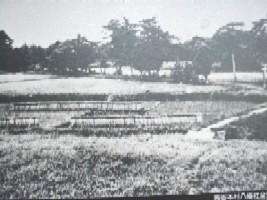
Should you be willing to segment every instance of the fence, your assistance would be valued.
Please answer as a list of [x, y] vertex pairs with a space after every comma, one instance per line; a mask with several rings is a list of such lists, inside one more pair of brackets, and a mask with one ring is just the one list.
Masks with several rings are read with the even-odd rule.
[[105, 101], [107, 100], [109, 95], [105, 94], [90, 94], [70, 93], [46, 93], [28, 94], [27, 94], [5, 93], [7, 94], [1, 94], [0, 97], [0, 101], [1, 103], [20, 102], [31, 102], [46, 101], [44, 102], [53, 101]]
[[35, 118], [4, 118], [0, 119], [0, 126], [1, 128], [16, 127], [21, 127], [38, 126], [39, 124], [39, 119]]
[[[236, 75], [237, 81], [242, 82], [263, 82], [263, 74], [260, 72], [237, 72]], [[221, 73], [217, 72], [219, 73], [212, 73], [208, 76], [208, 80], [211, 82], [234, 82], [235, 80], [234, 74], [230, 72], [228, 73]]]
[[148, 116], [150, 115], [142, 116], [119, 116], [121, 115], [115, 116], [104, 116], [96, 117], [96, 116], [88, 118], [89, 117], [73, 117], [70, 122], [70, 126], [74, 129], [78, 130], [95, 129], [120, 129], [124, 130], [132, 129], [134, 130], [139, 129], [143, 131], [146, 130], [155, 130], [159, 129], [174, 130], [183, 130], [191, 128], [197, 123], [200, 123], [202, 120], [202, 115], [198, 114], [181, 114], [181, 115], [157, 116]]
[[36, 102], [14, 103], [13, 106], [13, 111], [68, 111], [89, 110], [98, 110], [113, 111], [111, 110], [118, 111], [139, 111], [143, 109], [145, 107], [142, 102], [89, 102], [80, 102], [76, 101], [78, 102]]

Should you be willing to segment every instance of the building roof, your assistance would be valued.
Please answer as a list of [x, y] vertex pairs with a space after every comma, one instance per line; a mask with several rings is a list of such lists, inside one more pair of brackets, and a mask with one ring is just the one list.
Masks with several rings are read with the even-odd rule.
[[176, 61], [163, 61], [161, 68], [164, 69], [174, 69], [175, 67]]

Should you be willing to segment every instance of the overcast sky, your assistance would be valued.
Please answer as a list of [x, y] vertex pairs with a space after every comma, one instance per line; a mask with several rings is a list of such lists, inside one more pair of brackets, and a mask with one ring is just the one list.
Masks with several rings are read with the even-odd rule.
[[145, 18], [157, 17], [159, 23], [163, 29], [179, 37], [181, 41], [185, 41], [196, 35], [207, 37], [212, 36], [218, 28], [227, 23], [233, 21], [241, 21], [245, 22], [247, 28], [251, 26], [251, 22], [263, 18], [267, 18], [267, 0], [0, 0], [0, 29], [5, 30], [10, 37], [14, 40], [14, 46], [19, 46], [24, 43], [31, 44], [37, 44], [46, 47], [57, 40], [62, 41], [69, 38], [74, 38], [79, 33], [84, 36], [93, 41], [101, 41], [104, 35], [102, 26], [108, 23], [109, 19], [120, 19], [124, 17], [128, 18], [131, 22], [137, 22]]

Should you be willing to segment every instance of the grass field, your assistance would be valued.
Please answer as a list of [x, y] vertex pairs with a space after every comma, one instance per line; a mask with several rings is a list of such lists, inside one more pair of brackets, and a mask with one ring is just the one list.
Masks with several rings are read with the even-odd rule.
[[196, 86], [184, 85], [165, 83], [161, 82], [155, 83], [128, 81], [109, 79], [80, 78], [69, 78], [67, 79], [46, 79], [44, 80], [20, 82], [21, 83], [14, 82], [2, 83], [0, 89], [0, 93], [7, 94], [24, 94], [57, 93], [69, 93], [92, 94], [101, 94], [105, 93], [112, 94], [130, 94], [143, 93], [149, 90], [152, 92], [169, 92], [173, 93], [190, 92], [209, 92], [216, 91], [225, 90], [225, 87], [221, 86]]
[[[111, 79], [99, 79], [90, 77], [70, 78], [57, 78], [52, 79], [46, 76], [39, 75], [38, 80], [29, 80], [29, 76], [23, 77], [14, 75], [10, 75], [5, 79], [5, 75], [1, 75], [0, 80], [8, 79], [8, 81], [0, 83], [0, 94], [37, 94], [44, 93], [48, 94], [63, 93], [69, 93], [92, 94], [101, 94], [105, 93], [110, 94], [130, 94], [143, 93], [149, 90], [152, 92], [160, 92], [181, 93], [186, 92], [190, 93], [197, 92], [211, 92], [224, 90], [227, 88], [224, 86], [214, 86], [210, 85], [206, 86], [198, 86], [175, 84], [160, 82], [146, 82], [130, 81]], [[25, 79], [28, 79], [26, 82]]]
[[[142, 196], [176, 194], [194, 194], [206, 192], [220, 192], [246, 190], [259, 190], [267, 188], [267, 141], [250, 141], [243, 139], [225, 141], [212, 139], [195, 139], [187, 135], [163, 133], [159, 135], [141, 132], [135, 135], [115, 137], [109, 135], [105, 137], [93, 136], [82, 137], [71, 133], [60, 135], [40, 131], [34, 132], [29, 131], [23, 134], [15, 135], [0, 135], [0, 199], [13, 198], [82, 198], [128, 196]], [[229, 85], [213, 85], [199, 86], [165, 83], [161, 82], [157, 83], [89, 78], [60, 78], [45, 76], [21, 75], [0, 75], [0, 94], [13, 94], [70, 93], [93, 94], [97, 93], [118, 94], [130, 94], [143, 93], [147, 90], [154, 92], [185, 93], [198, 93], [221, 92], [228, 91], [234, 88], [238, 92], [248, 91], [247, 87], [233, 87]], [[167, 114], [196, 113], [203, 113], [203, 122], [198, 126], [206, 126], [217, 121], [242, 114], [254, 109], [262, 102], [243, 100], [242, 99], [235, 100], [202, 100], [198, 99], [160, 102], [146, 101], [146, 107], [152, 108], [147, 114], [163, 116]], [[53, 129], [60, 124], [68, 122], [72, 116], [80, 116], [89, 110], [55, 111], [29, 111], [25, 110], [19, 111], [12, 110], [12, 102], [0, 104], [0, 118], [38, 117], [42, 129]], [[244, 122], [261, 136], [264, 136], [266, 117], [253, 117], [245, 121], [241, 121], [234, 125], [245, 127]], [[262, 94], [262, 90], [249, 86], [249, 91]], [[256, 127], [257, 122], [262, 124]]]
[[[129, 80], [128, 81], [119, 79], [103, 79], [91, 77], [79, 77], [75, 78], [71, 77], [65, 77], [50, 75], [19, 74], [14, 74], [0, 75], [0, 94], [6, 94], [10, 95], [19, 94], [27, 94], [31, 95], [36, 94], [56, 94], [61, 93], [98, 94], [129, 94], [144, 93], [148, 90], [153, 93], [161, 92], [178, 94], [181, 93], [198, 93], [221, 92], [228, 91], [232, 89], [231, 83], [233, 79], [233, 73], [212, 73], [209, 77], [211, 84], [207, 85], [200, 85], [202, 86], [175, 83], [159, 82], [144, 82]], [[252, 83], [261, 81], [262, 77], [262, 73], [238, 73], [238, 80], [242, 82]], [[262, 88], [243, 83], [242, 87], [237, 88], [243, 92], [251, 92], [259, 94], [266, 93]]]
[[205, 141], [188, 139], [184, 136], [170, 135], [152, 136], [144, 135], [121, 138], [110, 138], [65, 136], [57, 138], [52, 138], [48, 136], [33, 135], [13, 136], [0, 137], [0, 182], [0, 198], [68, 198], [73, 197], [78, 198], [122, 196], [137, 196], [198, 193], [207, 192], [242, 190], [254, 190], [267, 189], [267, 173], [266, 169], [267, 161], [267, 144], [263, 142], [233, 141]]
[[0, 83], [17, 82], [30, 81], [34, 81], [48, 79], [54, 78], [57, 76], [50, 75], [46, 75], [30, 74], [18, 73], [14, 74], [10, 73], [11, 74], [1, 74], [0, 77]]

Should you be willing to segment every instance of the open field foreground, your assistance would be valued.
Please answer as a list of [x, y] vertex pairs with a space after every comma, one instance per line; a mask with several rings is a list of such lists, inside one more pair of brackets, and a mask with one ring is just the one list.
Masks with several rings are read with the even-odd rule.
[[63, 136], [56, 138], [49, 136], [34, 135], [12, 136], [0, 137], [0, 190], [1, 198], [38, 198], [59, 197], [64, 198], [73, 197], [77, 198], [115, 196], [139, 196], [171, 194], [191, 194], [205, 192], [244, 190], [258, 190], [267, 188], [267, 144], [263, 142], [234, 141], [198, 140], [189, 139], [183, 136], [169, 134], [157, 136], [143, 135], [119, 138]]
[[214, 83], [203, 85], [174, 84], [161, 82], [146, 82], [91, 78], [63, 78], [44, 76], [21, 75], [17, 76], [7, 75], [0, 83], [0, 199], [15, 198], [88, 198], [127, 196], [132, 197], [157, 195], [190, 194], [267, 189], [267, 155], [266, 118], [267, 114], [266, 93], [260, 86], [248, 84], [230, 84], [218, 85]]
[[267, 199], [267, 0], [247, 0], [245, 4], [240, 0], [224, 1], [148, 0], [144, 1], [130, 0], [114, 0], [104, 1], [88, 0], [72, 1], [55, 0], [51, 1], [29, 0], [6, 1], [0, 0], [0, 20], [1, 24], [0, 35], [0, 199], [117, 199], [121, 197], [159, 199], [207, 199], [219, 200], [252, 199]]

